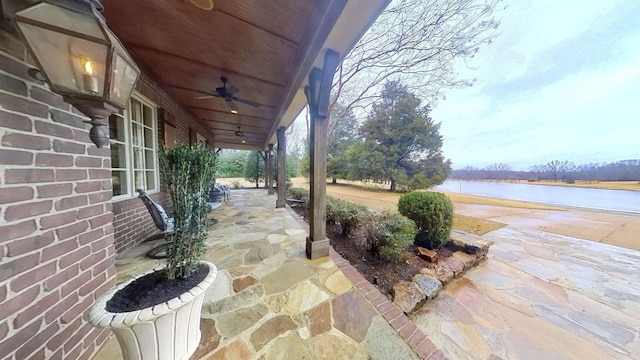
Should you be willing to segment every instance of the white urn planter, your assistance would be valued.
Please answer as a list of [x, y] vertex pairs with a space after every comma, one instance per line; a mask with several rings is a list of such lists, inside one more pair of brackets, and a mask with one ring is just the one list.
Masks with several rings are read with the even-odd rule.
[[159, 269], [159, 267], [125, 282], [112, 289], [98, 299], [91, 309], [89, 319], [93, 326], [110, 329], [114, 332], [119, 343], [125, 360], [187, 360], [195, 351], [200, 341], [201, 335], [199, 326], [202, 306], [206, 290], [213, 282], [217, 275], [217, 267], [210, 262], [200, 261], [209, 267], [209, 273], [201, 282], [187, 292], [175, 298], [157, 305], [139, 310], [122, 313], [114, 313], [106, 310], [106, 303], [112, 298], [115, 293], [137, 279]]

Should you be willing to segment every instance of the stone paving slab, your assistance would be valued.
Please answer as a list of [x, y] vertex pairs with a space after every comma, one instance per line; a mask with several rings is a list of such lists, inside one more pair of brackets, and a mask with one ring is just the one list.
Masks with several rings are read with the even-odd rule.
[[[276, 197], [267, 195], [265, 190], [232, 190], [231, 202], [214, 211], [214, 215], [219, 221], [209, 232], [206, 242], [208, 249], [204, 257], [218, 266], [218, 277], [206, 294], [201, 323], [202, 338], [200, 346], [192, 359], [261, 359], [436, 359], [444, 356], [423, 333], [345, 260], [332, 250], [331, 256], [313, 260], [306, 259], [305, 240], [308, 232], [293, 212], [283, 209], [274, 209]], [[122, 281], [158, 264], [160, 261], [141, 258], [144, 251], [137, 248], [117, 259], [118, 280]], [[94, 359], [99, 360], [111, 360], [122, 359], [116, 342], [113, 338]], [[153, 246], [143, 243], [142, 248]]]
[[493, 242], [487, 262], [468, 272], [465, 277], [448, 285], [441, 294], [414, 314], [412, 318], [419, 328], [429, 334], [432, 341], [451, 359], [640, 359], [640, 252], [609, 245], [539, 231], [509, 226], [483, 235]]

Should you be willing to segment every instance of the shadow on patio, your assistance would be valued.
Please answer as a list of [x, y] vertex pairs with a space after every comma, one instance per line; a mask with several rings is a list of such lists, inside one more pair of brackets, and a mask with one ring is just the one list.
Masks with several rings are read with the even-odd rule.
[[[419, 330], [349, 264], [333, 251], [330, 258], [308, 260], [305, 254], [306, 228], [287, 209], [274, 209], [275, 197], [265, 194], [266, 190], [232, 190], [231, 201], [212, 213], [219, 221], [210, 231], [206, 242], [208, 250], [204, 258], [218, 266], [218, 276], [205, 298], [201, 323], [202, 341], [193, 359], [414, 359], [441, 356], [430, 340]], [[117, 277], [120, 282], [160, 264], [162, 260], [151, 260], [142, 256], [155, 244], [147, 242], [123, 254], [117, 259]], [[113, 336], [94, 360], [121, 359], [120, 350]]]

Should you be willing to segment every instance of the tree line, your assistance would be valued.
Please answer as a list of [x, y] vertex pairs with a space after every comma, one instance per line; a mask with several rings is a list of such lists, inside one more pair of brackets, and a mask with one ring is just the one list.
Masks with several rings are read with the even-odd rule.
[[469, 180], [520, 180], [535, 181], [544, 180], [559, 181], [571, 183], [577, 180], [586, 181], [640, 181], [640, 159], [633, 160], [623, 160], [614, 162], [592, 163], [577, 165], [571, 161], [565, 160], [553, 160], [546, 163], [532, 166], [528, 171], [513, 171], [509, 165], [502, 163], [495, 163], [483, 168], [479, 168], [468, 166], [461, 169], [457, 169], [451, 170], [450, 178]]

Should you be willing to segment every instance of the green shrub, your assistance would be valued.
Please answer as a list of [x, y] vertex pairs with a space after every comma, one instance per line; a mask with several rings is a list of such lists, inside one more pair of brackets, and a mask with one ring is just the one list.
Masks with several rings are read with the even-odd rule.
[[308, 190], [303, 188], [298, 188], [294, 187], [288, 189], [287, 192], [291, 198], [298, 200], [300, 200], [304, 202], [305, 207], [308, 207], [310, 195]]
[[338, 223], [338, 209], [339, 203], [338, 205], [339, 200], [330, 196], [326, 196], [326, 222], [329, 223]]
[[335, 213], [336, 221], [340, 224], [344, 235], [348, 235], [359, 226], [362, 221], [369, 215], [368, 210], [365, 206], [359, 205], [345, 200], [335, 199]]
[[414, 242], [417, 232], [417, 228], [414, 222], [410, 219], [396, 212], [391, 212], [385, 211], [383, 214], [374, 216], [364, 224], [367, 241], [370, 251], [374, 253], [378, 258], [385, 259], [400, 259], [403, 251]]
[[416, 237], [416, 244], [431, 249], [439, 248], [445, 245], [448, 240], [452, 225], [453, 215], [453, 210], [451, 202], [444, 194], [435, 192], [424, 192], [414, 191], [401, 196], [398, 205], [399, 212], [415, 222], [418, 228], [418, 233]]
[[215, 181], [215, 176], [217, 169], [217, 153], [198, 144], [190, 145], [179, 144], [171, 149], [161, 149], [158, 154], [160, 171], [168, 190], [173, 207], [175, 226], [175, 232], [167, 236], [169, 246], [164, 270], [168, 279], [186, 278], [197, 270], [200, 258], [205, 250], [204, 241], [207, 235], [206, 222], [208, 210], [208, 195], [212, 185]]

